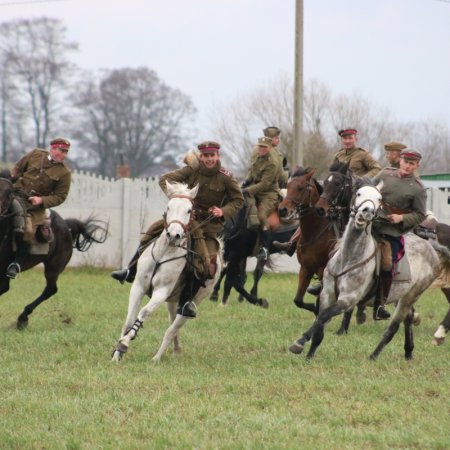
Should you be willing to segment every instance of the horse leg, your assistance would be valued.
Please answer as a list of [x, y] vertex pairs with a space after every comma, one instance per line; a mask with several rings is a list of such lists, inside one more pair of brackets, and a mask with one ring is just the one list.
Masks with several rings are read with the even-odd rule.
[[[247, 274], [246, 270], [247, 262], [247, 258], [245, 258], [241, 260], [240, 267], [240, 275], [242, 282], [242, 286], [244, 287], [246, 283], [247, 279]], [[243, 295], [241, 294], [239, 294], [238, 299], [239, 302], [242, 302], [244, 299]]]
[[[432, 343], [435, 345], [442, 345], [444, 342], [446, 336], [450, 329], [450, 307], [447, 313], [443, 320], [434, 334]], [[441, 288], [442, 291], [446, 297], [450, 305], [450, 288]]]
[[264, 272], [264, 268], [266, 261], [259, 259], [258, 258], [257, 262], [253, 275], [253, 284], [252, 288], [250, 292], [254, 297], [257, 297], [258, 293], [258, 285], [261, 278]]
[[[177, 303], [175, 302], [168, 302], [167, 305], [168, 310], [169, 314], [169, 324], [171, 324], [175, 321], [177, 314]], [[174, 353], [176, 354], [180, 354], [181, 352], [181, 347], [178, 333], [174, 336], [173, 340], [174, 344]]]
[[316, 313], [316, 305], [312, 303], [304, 303], [303, 299], [307, 288], [312, 278], [313, 274], [309, 272], [301, 266], [299, 273], [299, 276], [297, 292], [294, 301], [295, 305], [299, 308], [304, 309]]
[[226, 275], [227, 271], [227, 267], [223, 268], [220, 274], [220, 276], [218, 280], [214, 286], [213, 290], [210, 296], [210, 300], [213, 301], [217, 301], [219, 297], [219, 293], [221, 284], [223, 279]]
[[4, 294], [5, 293], [9, 290], [9, 278], [5, 277], [6, 278], [0, 278], [0, 295]]
[[318, 315], [312, 326], [296, 341], [288, 349], [295, 354], [301, 354], [307, 342], [312, 338], [314, 338], [312, 342], [311, 347], [306, 358], [312, 358], [323, 339], [324, 333], [324, 325], [335, 316], [340, 314], [348, 308], [348, 304], [339, 300], [338, 302], [322, 310]]
[[57, 291], [57, 280], [60, 273], [51, 273], [51, 270], [46, 267], [45, 270], [46, 285], [41, 295], [32, 302], [30, 304], [26, 305], [22, 313], [18, 317], [16, 327], [17, 325], [17, 329], [22, 330], [27, 327], [28, 323], [28, 317], [34, 310], [38, 306], [44, 301], [54, 295]]
[[411, 309], [410, 313], [405, 317], [404, 321], [405, 343], [404, 341], [405, 360], [409, 360], [413, 359], [414, 341], [413, 330], [414, 315], [414, 311], [415, 310]]
[[337, 330], [336, 335], [340, 336], [348, 333], [348, 331], [351, 319], [353, 312], [353, 308], [344, 313], [340, 328]]

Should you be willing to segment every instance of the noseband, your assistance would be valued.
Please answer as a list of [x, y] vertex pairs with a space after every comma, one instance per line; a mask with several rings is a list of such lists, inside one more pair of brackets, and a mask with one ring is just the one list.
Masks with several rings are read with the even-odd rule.
[[[312, 189], [313, 187], [312, 182], [308, 182], [307, 186], [306, 187], [302, 192], [302, 198], [299, 200], [293, 198], [287, 195], [285, 198], [285, 200], [289, 201], [294, 204], [295, 208], [299, 215], [301, 215], [304, 210], [313, 206], [311, 202], [312, 195]], [[303, 199], [305, 192], [308, 196], [308, 204], [306, 207], [303, 201]]]
[[[175, 223], [180, 225], [185, 233], [187, 232], [192, 222], [193, 218], [193, 211], [192, 209], [189, 219], [187, 223], [184, 223], [179, 220], [175, 219], [169, 222], [166, 221], [167, 213], [163, 214], [164, 225], [164, 229], [167, 231], [168, 227], [172, 224]], [[169, 200], [172, 200], [174, 198], [179, 198], [188, 199], [191, 203], [193, 205], [195, 200], [191, 197], [187, 195], [179, 194], [175, 194], [171, 196], [170, 196]]]

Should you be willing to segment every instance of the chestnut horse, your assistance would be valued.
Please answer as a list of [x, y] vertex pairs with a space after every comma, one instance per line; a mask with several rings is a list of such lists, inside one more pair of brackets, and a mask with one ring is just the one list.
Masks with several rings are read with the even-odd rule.
[[291, 214], [295, 211], [299, 218], [301, 234], [297, 242], [297, 256], [300, 266], [297, 292], [294, 300], [295, 306], [317, 313], [317, 304], [304, 302], [304, 296], [307, 288], [313, 276], [317, 275], [321, 281], [324, 270], [329, 259], [329, 255], [339, 235], [338, 226], [326, 216], [317, 214], [315, 206], [322, 192], [322, 186], [313, 178], [314, 169], [299, 167], [294, 173], [288, 183], [286, 196], [279, 206], [279, 216], [284, 217]]

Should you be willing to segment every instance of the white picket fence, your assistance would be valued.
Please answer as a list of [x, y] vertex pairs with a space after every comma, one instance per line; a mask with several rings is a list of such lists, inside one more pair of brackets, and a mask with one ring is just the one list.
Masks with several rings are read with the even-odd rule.
[[[152, 222], [161, 218], [166, 206], [167, 199], [159, 187], [157, 179], [133, 179], [125, 178], [116, 180], [105, 178], [82, 172], [73, 172], [72, 185], [68, 198], [65, 203], [55, 209], [64, 218], [74, 217], [80, 219], [84, 219], [91, 216], [109, 223], [109, 235], [107, 241], [101, 245], [94, 244], [86, 253], [74, 251], [70, 266], [90, 265], [98, 267], [118, 268], [126, 264], [138, 245], [140, 233], [145, 231]], [[427, 208], [432, 210], [441, 222], [450, 223], [450, 208], [449, 203], [450, 187], [433, 187], [427, 189], [428, 195]], [[280, 256], [275, 258], [275, 266], [278, 271], [298, 272], [298, 263], [295, 257]]]

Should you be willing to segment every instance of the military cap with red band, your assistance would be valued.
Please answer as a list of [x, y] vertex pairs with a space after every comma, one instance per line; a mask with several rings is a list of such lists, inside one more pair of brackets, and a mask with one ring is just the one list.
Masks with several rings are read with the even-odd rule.
[[421, 153], [418, 151], [414, 149], [410, 148], [405, 148], [407, 149], [402, 150], [400, 154], [400, 157], [405, 159], [416, 160], [420, 160], [422, 157]]
[[64, 138], [54, 138], [50, 143], [51, 148], [59, 148], [65, 150], [69, 150], [70, 148], [70, 141]]
[[219, 150], [220, 148], [220, 144], [214, 141], [205, 141], [197, 145], [198, 150], [203, 153], [215, 152]]
[[351, 135], [355, 135], [357, 134], [357, 130], [354, 128], [350, 128], [346, 129], [340, 129], [338, 133], [340, 137], [348, 136]]

